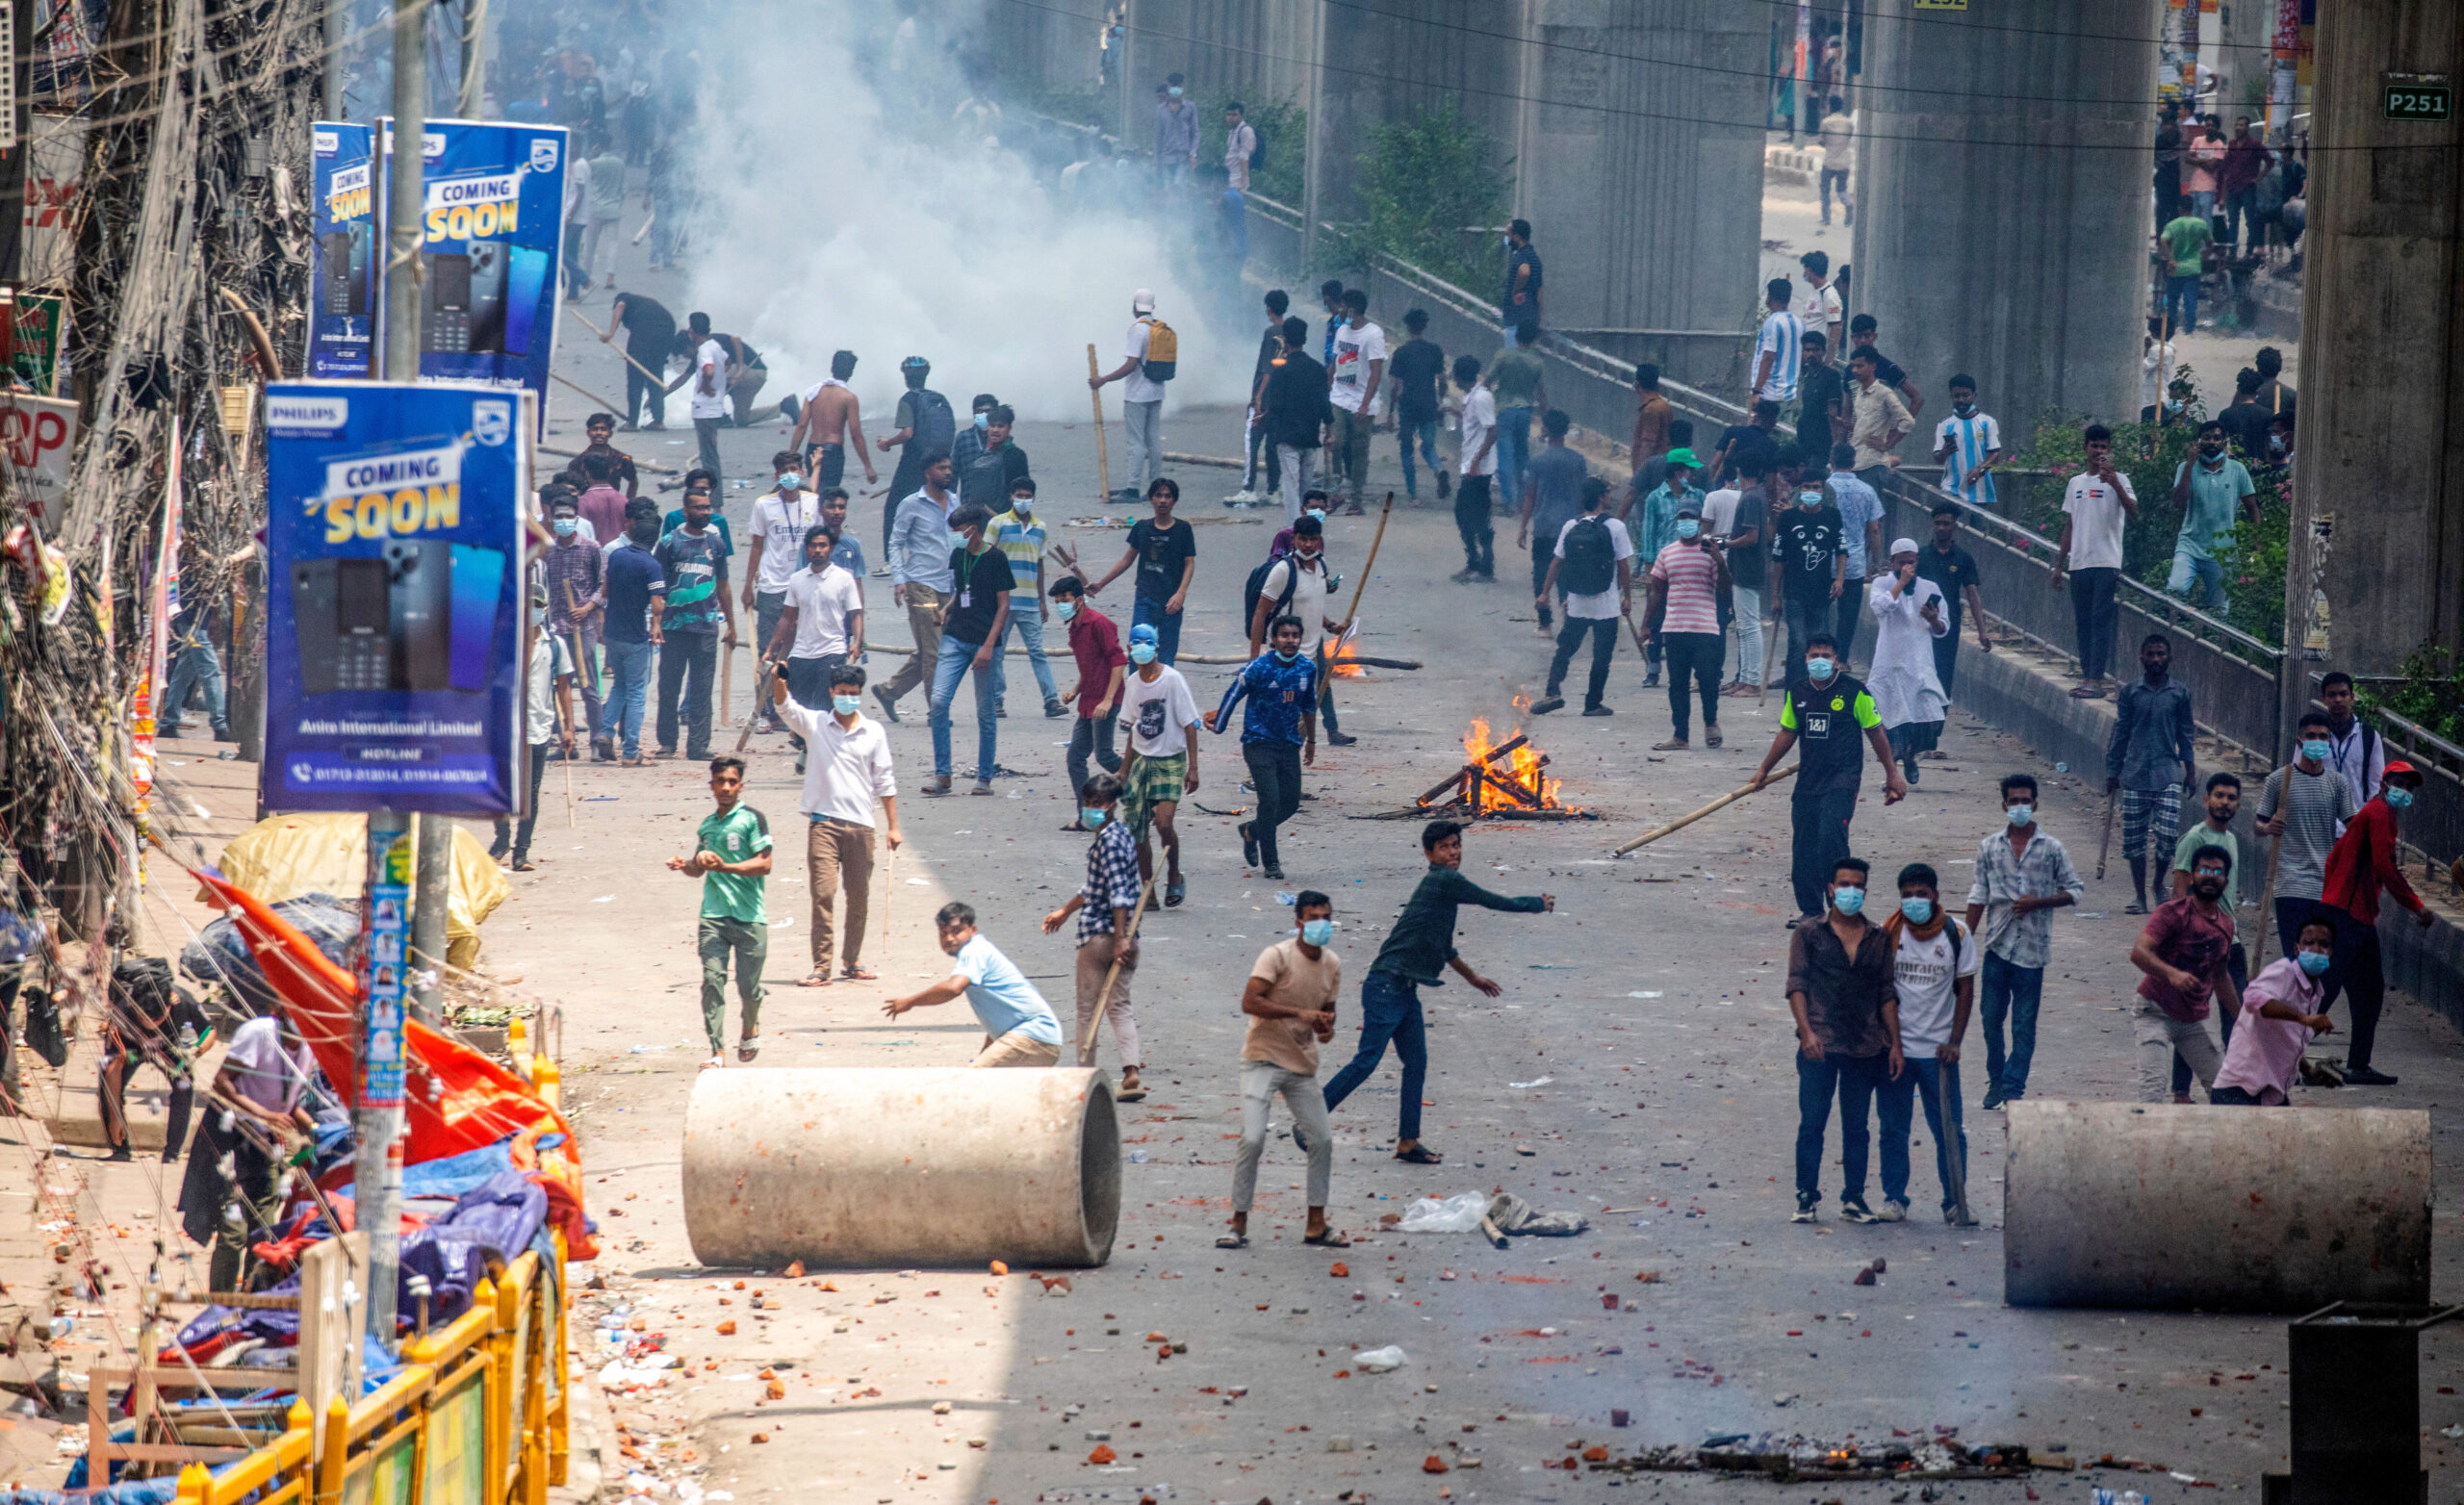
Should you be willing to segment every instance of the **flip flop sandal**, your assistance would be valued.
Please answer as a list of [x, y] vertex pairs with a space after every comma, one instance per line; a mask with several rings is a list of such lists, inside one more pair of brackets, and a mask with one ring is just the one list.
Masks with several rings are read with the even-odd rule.
[[825, 987], [831, 984], [833, 980], [827, 969], [817, 968], [799, 981], [798, 985], [804, 987]]
[[1396, 1161], [1418, 1164], [1432, 1165], [1442, 1163], [1443, 1154], [1429, 1150], [1424, 1145], [1417, 1145], [1407, 1151], [1399, 1151], [1393, 1157]]
[[1249, 1246], [1249, 1238], [1245, 1235], [1229, 1235], [1216, 1239], [1215, 1248], [1225, 1250], [1235, 1250], [1244, 1249]]
[[739, 1062], [751, 1062], [757, 1059], [761, 1048], [758, 1035], [741, 1040], [735, 1054]]
[[1351, 1241], [1339, 1232], [1331, 1230], [1317, 1236], [1304, 1236], [1303, 1242], [1309, 1245], [1331, 1248], [1347, 1248], [1350, 1246]]
[[1167, 907], [1177, 907], [1184, 902], [1186, 890], [1185, 881], [1173, 880], [1167, 883], [1165, 902]]
[[876, 972], [860, 966], [850, 965], [842, 968], [839, 975], [842, 980], [862, 982], [877, 981], [879, 976]]
[[511, 871], [522, 873], [536, 871], [537, 864], [526, 857], [514, 861], [511, 865]]
[[1115, 1092], [1115, 1102], [1129, 1103], [1142, 1101], [1148, 1094], [1147, 1089], [1142, 1085]]

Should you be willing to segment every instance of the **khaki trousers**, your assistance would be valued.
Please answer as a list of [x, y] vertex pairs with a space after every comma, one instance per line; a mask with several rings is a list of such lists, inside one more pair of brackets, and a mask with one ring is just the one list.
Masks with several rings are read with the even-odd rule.
[[857, 965], [866, 927], [875, 833], [874, 828], [834, 817], [809, 823], [808, 859], [811, 910], [811, 952], [814, 970], [827, 973], [832, 963], [834, 932], [834, 903], [843, 880], [846, 895], [843, 962], [848, 968]]
[[997, 1038], [988, 1038], [980, 1054], [970, 1064], [972, 1068], [1046, 1067], [1057, 1065], [1061, 1049], [1053, 1044], [1032, 1039], [1022, 1031], [1013, 1031]]
[[[1104, 983], [1113, 967], [1116, 936], [1106, 934], [1093, 937], [1079, 947], [1076, 954], [1077, 1052], [1079, 1066], [1093, 1065], [1095, 1046], [1090, 1034]], [[1111, 1001], [1104, 1013], [1111, 1024], [1123, 1069], [1135, 1069], [1141, 1064], [1137, 1028], [1131, 1007], [1131, 995], [1138, 956], [1134, 953], [1123, 963], [1112, 988]]]
[[882, 688], [883, 695], [894, 701], [918, 684], [928, 684], [938, 658], [942, 632], [937, 614], [946, 595], [931, 588], [910, 582], [905, 588], [909, 622], [916, 651]]

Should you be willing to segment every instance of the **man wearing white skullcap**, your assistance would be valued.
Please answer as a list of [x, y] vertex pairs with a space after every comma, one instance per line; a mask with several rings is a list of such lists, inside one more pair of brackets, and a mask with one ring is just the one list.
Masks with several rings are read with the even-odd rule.
[[1866, 683], [1888, 737], [1893, 757], [1900, 762], [1912, 786], [1918, 780], [1917, 754], [1937, 747], [1948, 704], [1934, 660], [1933, 641], [1951, 632], [1947, 604], [1938, 584], [1917, 575], [1919, 552], [1915, 539], [1902, 537], [1891, 542], [1889, 572], [1876, 575], [1867, 587], [1868, 606], [1878, 623], [1878, 636]]

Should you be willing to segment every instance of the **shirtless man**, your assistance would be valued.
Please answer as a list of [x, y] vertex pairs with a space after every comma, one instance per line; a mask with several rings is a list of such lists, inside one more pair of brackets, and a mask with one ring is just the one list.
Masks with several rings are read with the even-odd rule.
[[808, 395], [790, 439], [789, 447], [803, 453], [812, 470], [811, 482], [816, 490], [842, 485], [847, 448], [845, 438], [852, 431], [854, 452], [862, 464], [867, 484], [878, 484], [878, 475], [861, 433], [860, 400], [846, 384], [858, 362], [853, 351], [838, 350], [832, 359], [832, 375]]

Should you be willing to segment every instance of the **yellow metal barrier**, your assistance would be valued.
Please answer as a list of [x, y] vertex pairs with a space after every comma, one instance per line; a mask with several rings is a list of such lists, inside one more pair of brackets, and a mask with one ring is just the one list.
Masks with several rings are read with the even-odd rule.
[[176, 1505], [231, 1505], [256, 1494], [255, 1505], [544, 1505], [550, 1485], [563, 1483], [569, 1453], [564, 1240], [557, 1234], [552, 1273], [529, 1251], [475, 1289], [472, 1308], [449, 1324], [403, 1345], [401, 1372], [355, 1404], [338, 1395], [327, 1408], [322, 1456], [318, 1456], [308, 1405], [294, 1403], [283, 1435], [215, 1475], [205, 1465], [191, 1465], [178, 1475]]

